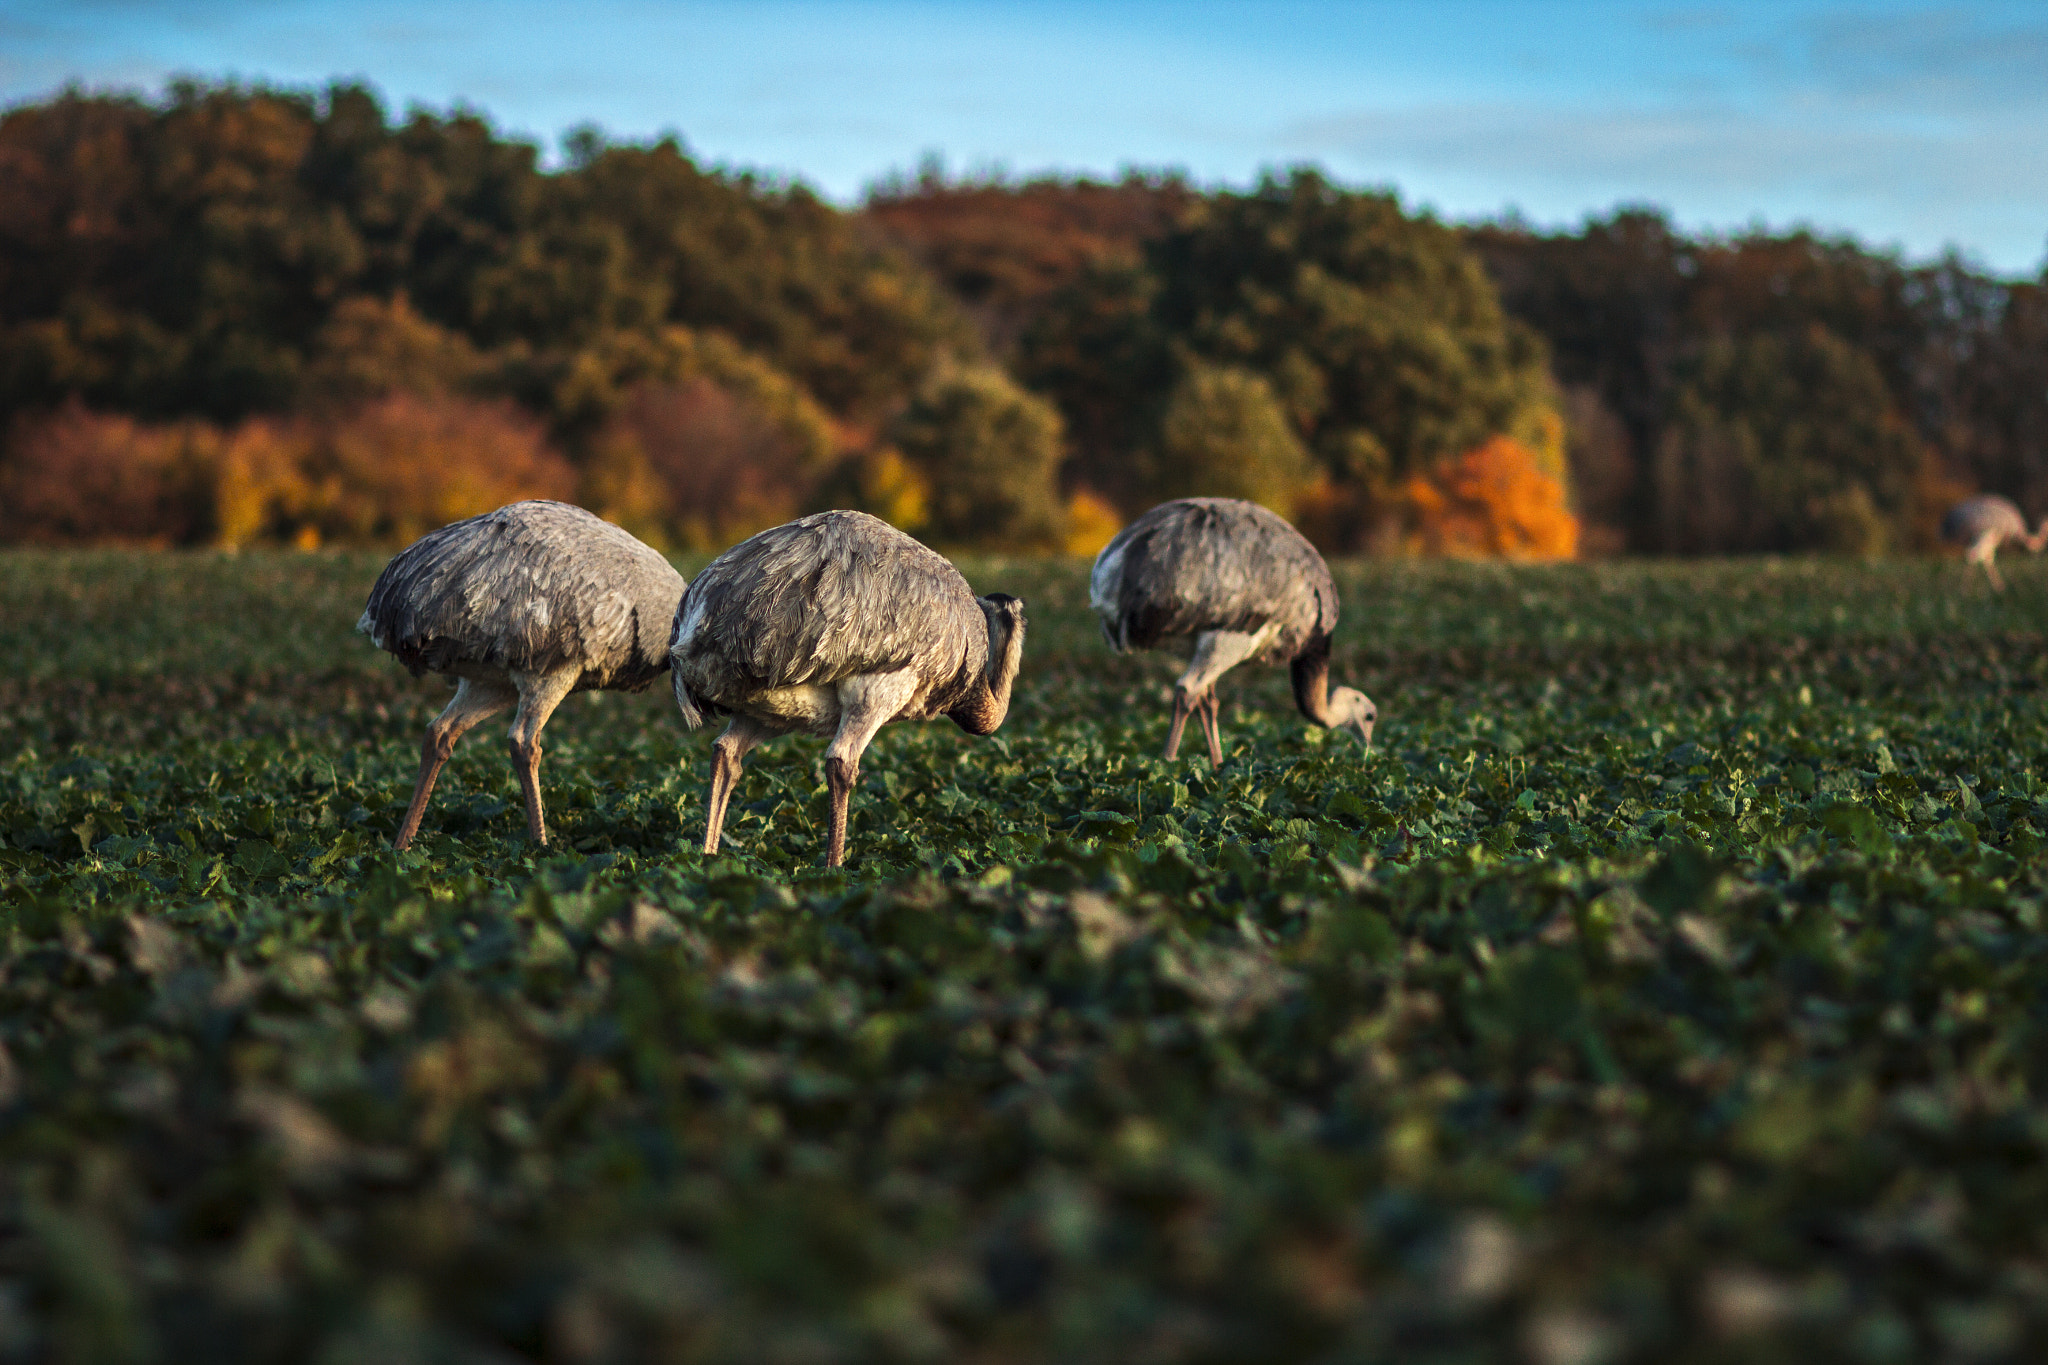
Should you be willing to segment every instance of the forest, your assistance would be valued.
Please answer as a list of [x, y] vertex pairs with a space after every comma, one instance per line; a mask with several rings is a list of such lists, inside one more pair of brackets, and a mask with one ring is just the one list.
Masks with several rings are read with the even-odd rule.
[[1090, 553], [1126, 518], [1163, 497], [1216, 493], [1266, 502], [1332, 551], [1484, 557], [1821, 552], [1872, 555], [1928, 548], [1943, 508], [1980, 488], [2048, 511], [2048, 282], [1998, 279], [1953, 256], [1931, 264], [1808, 231], [1690, 237], [1654, 208], [1624, 207], [1563, 232], [1513, 220], [1457, 225], [1302, 166], [1233, 190], [1135, 170], [1114, 181], [949, 176], [936, 164], [876, 184], [857, 208], [837, 208], [797, 181], [699, 162], [678, 139], [622, 145], [587, 127], [566, 137], [558, 166], [475, 111], [393, 113], [361, 85], [306, 91], [181, 81], [154, 98], [69, 91], [0, 118], [0, 543], [386, 545], [523, 495], [574, 498], [670, 550], [710, 550], [814, 506], [863, 506], [944, 547]]

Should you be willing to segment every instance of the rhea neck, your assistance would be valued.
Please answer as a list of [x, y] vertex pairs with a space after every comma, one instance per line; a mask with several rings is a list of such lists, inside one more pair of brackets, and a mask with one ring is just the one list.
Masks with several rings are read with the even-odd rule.
[[1326, 636], [1312, 643], [1291, 661], [1290, 672], [1296, 708], [1308, 719], [1327, 728], [1332, 725], [1328, 697], [1330, 643]]
[[1010, 597], [978, 598], [988, 629], [987, 665], [967, 699], [948, 714], [966, 731], [976, 735], [989, 735], [998, 729], [1007, 717], [1014, 681], [1020, 669], [1025, 627], [1019, 604]]

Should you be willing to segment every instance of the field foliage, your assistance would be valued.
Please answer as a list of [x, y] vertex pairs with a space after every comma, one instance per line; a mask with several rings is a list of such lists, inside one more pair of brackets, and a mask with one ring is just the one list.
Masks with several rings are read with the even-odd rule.
[[2048, 1014], [2047, 829], [2046, 574], [2022, 563], [1999, 598], [1951, 565], [1806, 561], [1541, 567], [1376, 563], [1340, 567], [1346, 609], [1335, 673], [1380, 703], [1375, 749], [1303, 727], [1275, 670], [1226, 679], [1225, 765], [1158, 760], [1172, 663], [1101, 648], [1078, 563], [976, 561], [969, 577], [1030, 602], [1025, 674], [1007, 727], [977, 742], [942, 724], [885, 731], [862, 770], [846, 872], [825, 872], [820, 742], [779, 740], [751, 760], [718, 859], [698, 855], [709, 738], [682, 734], [665, 694], [575, 698], [548, 729], [544, 779], [556, 845], [532, 848], [495, 725], [457, 752], [413, 851], [390, 852], [426, 721], [446, 696], [351, 635], [375, 557], [12, 552], [0, 564], [0, 1357], [7, 1360], [1454, 1361], [2021, 1360], [2048, 1347]]

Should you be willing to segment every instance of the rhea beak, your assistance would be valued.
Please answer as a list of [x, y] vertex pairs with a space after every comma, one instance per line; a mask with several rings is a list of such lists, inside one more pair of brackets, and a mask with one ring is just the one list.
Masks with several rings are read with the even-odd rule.
[[1345, 726], [1357, 734], [1367, 749], [1371, 748], [1372, 738], [1377, 719], [1377, 708], [1371, 701], [1361, 695], [1356, 698], [1356, 704]]

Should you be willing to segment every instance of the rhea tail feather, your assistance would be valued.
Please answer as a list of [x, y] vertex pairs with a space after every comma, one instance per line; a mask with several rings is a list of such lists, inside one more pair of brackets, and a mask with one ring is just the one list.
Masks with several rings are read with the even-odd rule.
[[681, 668], [671, 668], [673, 690], [685, 727], [693, 731], [704, 725], [705, 715], [689, 693]]

